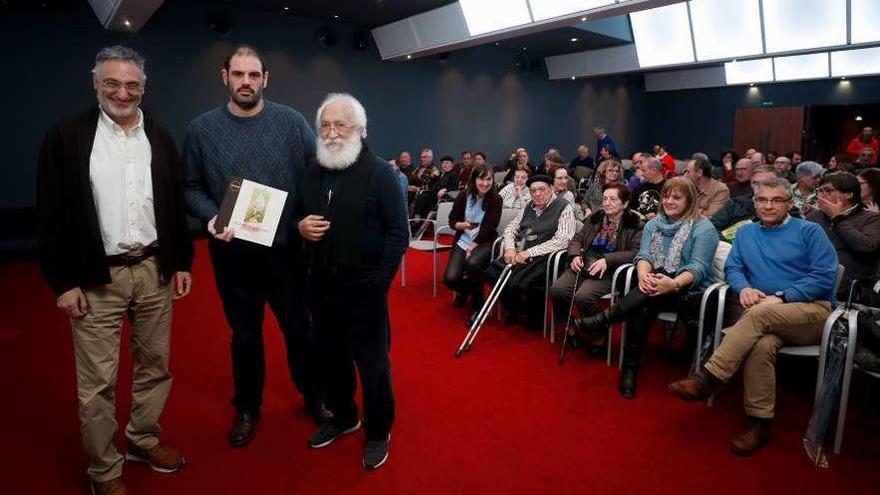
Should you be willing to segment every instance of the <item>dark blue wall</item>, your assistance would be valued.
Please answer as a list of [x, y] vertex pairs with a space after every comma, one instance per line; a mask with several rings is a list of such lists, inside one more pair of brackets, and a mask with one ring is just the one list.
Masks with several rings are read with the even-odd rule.
[[643, 93], [644, 117], [639, 119], [643, 125], [644, 146], [647, 150], [652, 143], [666, 143], [674, 156], [683, 158], [697, 151], [704, 151], [714, 158], [719, 155], [720, 151], [732, 145], [735, 109], [746, 107], [759, 107], [766, 104], [777, 106], [845, 105], [861, 103], [880, 103], [880, 77], [859, 77], [843, 82], [837, 79], [760, 85], [753, 89], [746, 86], [741, 86], [695, 90]]
[[148, 83], [143, 105], [181, 141], [186, 124], [198, 114], [225, 101], [226, 96], [218, 75], [224, 55], [234, 43], [245, 42], [255, 45], [266, 54], [271, 77], [266, 97], [298, 108], [311, 123], [321, 98], [330, 91], [348, 91], [359, 97], [367, 109], [371, 146], [381, 155], [395, 154], [404, 148], [416, 153], [421, 146], [430, 145], [437, 155], [468, 149], [485, 149], [494, 163], [501, 160], [516, 146], [527, 146], [535, 160], [548, 145], [558, 146], [565, 156], [572, 156], [579, 142], [596, 143], [591, 127], [603, 122], [624, 148], [639, 140], [635, 116], [641, 114], [642, 90], [615, 78], [590, 82], [576, 81], [548, 82], [543, 72], [522, 71], [513, 67], [514, 55], [495, 46], [478, 47], [454, 53], [446, 65], [433, 58], [402, 63], [381, 61], [374, 46], [365, 51], [352, 50], [350, 29], [338, 25], [338, 45], [321, 49], [315, 40], [316, 21], [258, 12], [238, 13], [238, 26], [230, 37], [222, 38], [206, 29], [204, 8], [187, 2], [168, 0], [139, 34], [129, 35], [104, 31], [87, 5], [58, 12], [43, 10], [12, 10], [0, 19], [0, 44], [20, 48], [6, 51], [7, 73], [0, 84], [8, 112], [1, 123], [3, 140], [2, 165], [4, 179], [0, 184], [0, 210], [32, 206], [36, 153], [45, 130], [63, 115], [82, 110], [96, 101], [89, 74], [98, 48], [119, 42], [137, 48], [147, 59]]

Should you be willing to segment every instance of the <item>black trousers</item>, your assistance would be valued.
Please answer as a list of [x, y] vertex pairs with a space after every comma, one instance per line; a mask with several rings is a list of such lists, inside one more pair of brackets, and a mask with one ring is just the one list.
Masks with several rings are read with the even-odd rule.
[[356, 388], [355, 365], [360, 376], [363, 392], [365, 433], [368, 440], [384, 439], [390, 431], [395, 418], [395, 402], [392, 387], [390, 357], [390, 331], [386, 287], [376, 272], [359, 274], [328, 272], [311, 274], [311, 288], [315, 295], [313, 299], [313, 322], [321, 360], [327, 408], [333, 413], [333, 424], [339, 426], [349, 425], [358, 419], [358, 409], [354, 399]]
[[[542, 325], [545, 300], [544, 295], [546, 284], [546, 267], [548, 255], [532, 259], [528, 263], [521, 265], [515, 265], [500, 298], [502, 306], [510, 313], [517, 316], [525, 312], [527, 319], [527, 326], [536, 328]], [[498, 279], [505, 265], [503, 258], [499, 259], [490, 264], [486, 271], [486, 277], [494, 284]]]
[[284, 336], [289, 373], [293, 382], [306, 401], [316, 400], [322, 396], [314, 342], [307, 322], [303, 294], [303, 268], [298, 256], [289, 248], [269, 248], [237, 240], [227, 243], [211, 240], [209, 246], [217, 286], [222, 302], [227, 321], [232, 331], [231, 350], [234, 385], [233, 404], [237, 410], [258, 413], [261, 407], [265, 376], [265, 360], [263, 340], [264, 309], [267, 302], [275, 315]]
[[491, 244], [483, 243], [475, 247], [468, 258], [466, 251], [457, 245], [453, 246], [444, 274], [443, 280], [445, 285], [452, 290], [464, 293], [473, 296], [475, 303], [481, 303], [485, 271], [491, 260]]

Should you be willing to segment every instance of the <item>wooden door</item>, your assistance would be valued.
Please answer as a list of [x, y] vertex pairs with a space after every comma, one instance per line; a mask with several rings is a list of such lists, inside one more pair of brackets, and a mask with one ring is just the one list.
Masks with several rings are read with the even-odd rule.
[[791, 151], [802, 152], [802, 147], [804, 132], [805, 107], [770, 107], [768, 108], [738, 108], [735, 113], [733, 148], [742, 154], [751, 147], [763, 152], [775, 151], [781, 154]]

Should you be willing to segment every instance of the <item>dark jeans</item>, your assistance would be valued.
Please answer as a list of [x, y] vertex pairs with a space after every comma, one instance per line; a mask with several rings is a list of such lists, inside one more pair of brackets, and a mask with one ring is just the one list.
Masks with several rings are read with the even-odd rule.
[[453, 246], [444, 274], [443, 280], [445, 285], [452, 290], [471, 295], [474, 299], [475, 305], [482, 302], [483, 280], [485, 271], [491, 260], [491, 244], [485, 243], [479, 245], [472, 250], [471, 256], [466, 257], [466, 251], [457, 245]]
[[[525, 313], [527, 317], [527, 325], [531, 328], [539, 328], [543, 322], [543, 314], [545, 301], [544, 296], [547, 255], [529, 260], [525, 265], [515, 265], [500, 298], [502, 306], [515, 317]], [[497, 281], [505, 265], [504, 258], [500, 258], [487, 267], [486, 276], [493, 284]]]
[[265, 376], [265, 361], [263, 339], [263, 327], [264, 309], [267, 302], [275, 315], [284, 336], [289, 371], [292, 380], [307, 402], [321, 397], [321, 391], [313, 340], [307, 324], [303, 295], [303, 270], [300, 260], [291, 248], [269, 248], [237, 240], [227, 243], [211, 240], [209, 246], [217, 286], [222, 302], [227, 321], [232, 330], [231, 352], [235, 394], [232, 402], [237, 410], [258, 413], [261, 407]]
[[386, 292], [377, 270], [372, 273], [353, 273], [348, 270], [342, 278], [339, 273], [312, 273], [312, 289], [322, 296], [314, 299], [313, 321], [320, 354], [326, 394], [326, 406], [333, 414], [332, 424], [339, 426], [349, 425], [358, 419], [358, 410], [354, 400], [356, 388], [355, 364], [361, 380], [364, 403], [365, 432], [368, 440], [384, 439], [390, 431], [395, 418], [395, 400], [393, 395], [389, 354], [390, 334]]

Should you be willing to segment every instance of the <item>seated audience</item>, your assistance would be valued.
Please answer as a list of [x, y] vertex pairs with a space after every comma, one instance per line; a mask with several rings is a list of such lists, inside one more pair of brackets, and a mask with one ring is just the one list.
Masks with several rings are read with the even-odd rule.
[[826, 172], [849, 172], [851, 168], [850, 160], [849, 155], [845, 154], [838, 154], [836, 155], [832, 155], [828, 162], [826, 166]]
[[754, 166], [752, 167], [763, 165], [765, 164], [764, 154], [758, 151], [754, 151], [749, 158]]
[[397, 161], [398, 166], [401, 172], [405, 174], [408, 178], [413, 171], [412, 160], [410, 153], [407, 151], [402, 151], [399, 155]]
[[685, 177], [692, 181], [698, 189], [698, 213], [703, 216], [710, 217], [724, 206], [730, 196], [730, 192], [726, 184], [711, 178], [711, 163], [706, 155], [702, 153], [695, 153], [690, 160], [686, 161]]
[[648, 153], [636, 152], [632, 156], [630, 169], [626, 170], [625, 167], [622, 163], [622, 168], [624, 168], [623, 179], [627, 182], [627, 186], [631, 192], [635, 190], [638, 185], [642, 183], [644, 179], [644, 175], [641, 167], [641, 163], [643, 160], [652, 157]]
[[606, 160], [612, 159], [616, 159], [619, 157], [615, 153], [614, 149], [609, 145], [607, 144], [602, 146], [599, 150], [598, 157], [598, 164]]
[[676, 165], [674, 157], [667, 151], [666, 145], [660, 143], [656, 157], [663, 165], [664, 171], [664, 177], [667, 178], [674, 177], [676, 174]]
[[530, 174], [527, 168], [522, 168], [515, 171], [513, 182], [506, 185], [501, 189], [499, 193], [502, 199], [502, 204], [504, 208], [523, 208], [531, 199], [529, 188], [526, 184]]
[[859, 171], [857, 175], [861, 189], [861, 200], [867, 210], [880, 213], [880, 169], [871, 168]]
[[569, 176], [564, 163], [554, 163], [549, 170], [548, 174], [553, 180], [553, 193], [558, 197], [566, 200], [572, 207], [574, 211], [575, 219], [581, 222], [584, 220], [585, 216], [584, 212], [580, 204], [576, 202], [574, 184]]
[[572, 160], [569, 166], [569, 174], [579, 182], [589, 178], [594, 174], [595, 163], [593, 159], [589, 154], [589, 148], [585, 145], [580, 145], [577, 151], [577, 155]]
[[765, 164], [773, 164], [779, 155], [777, 152], [773, 151], [769, 151], [766, 153], [765, 160]]
[[565, 167], [565, 163], [561, 156], [554, 154], [548, 153], [544, 155], [544, 159], [537, 169], [537, 175], [551, 175], [550, 172], [551, 168]]
[[505, 184], [513, 181], [514, 174], [517, 169], [524, 168], [528, 170], [530, 176], [535, 174], [536, 168], [529, 161], [528, 152], [523, 148], [518, 148], [509, 161], [509, 165], [508, 172], [504, 180]]
[[[513, 264], [513, 272], [501, 296], [501, 303], [508, 312], [507, 324], [515, 323], [525, 307], [529, 329], [539, 329], [543, 322], [545, 270], [548, 255], [559, 250], [566, 249], [575, 233], [576, 225], [572, 206], [563, 199], [554, 197], [552, 190], [552, 179], [546, 176], [534, 176], [526, 182], [530, 189], [531, 200], [508, 225], [503, 234], [502, 249], [503, 257], [488, 267], [487, 278], [493, 281], [497, 280], [505, 264]], [[522, 302], [525, 296], [526, 304]]]
[[[739, 228], [754, 221], [756, 212], [752, 191], [749, 194], [732, 198], [726, 203], [724, 207], [711, 217], [710, 221], [725, 241], [732, 242]], [[762, 165], [754, 168], [750, 180], [753, 189], [759, 182], [778, 176], [776, 168], [771, 165]], [[792, 208], [799, 213], [799, 210]]]
[[729, 185], [734, 181], [734, 168], [739, 159], [738, 154], [733, 150], [724, 150], [721, 154], [719, 165], [713, 165], [712, 170], [712, 177], [716, 179], [721, 180]]
[[825, 170], [821, 165], [815, 162], [809, 161], [804, 162], [797, 166], [795, 174], [796, 178], [796, 182], [791, 186], [792, 200], [792, 207], [800, 210], [802, 219], [808, 213], [814, 209], [816, 205], [816, 187]]
[[585, 192], [583, 203], [585, 204], [587, 217], [602, 208], [603, 201], [603, 191], [608, 185], [615, 184], [625, 184], [621, 179], [622, 167], [619, 161], [615, 160], [606, 160], [599, 165], [594, 180], [589, 189]]
[[730, 191], [730, 197], [733, 198], [752, 194], [751, 181], [751, 177], [753, 169], [753, 165], [749, 159], [743, 158], [736, 161], [731, 173], [725, 177], [727, 185]]
[[844, 277], [837, 293], [838, 300], [846, 300], [851, 280], [859, 280], [862, 297], [858, 300], [864, 303], [877, 302], [877, 297], [871, 297], [880, 261], [880, 214], [867, 210], [862, 202], [859, 181], [855, 175], [844, 172], [823, 175], [817, 190], [817, 207], [805, 218], [820, 225], [827, 234], [837, 253], [840, 264], [845, 267]]
[[860, 134], [851, 140], [846, 149], [847, 154], [852, 158], [847, 161], [860, 162], [864, 148], [870, 148], [872, 151], [870, 158], [866, 166], [877, 166], [877, 158], [880, 153], [880, 144], [873, 134], [873, 128], [870, 126], [864, 126], [861, 131]]
[[405, 173], [401, 171], [397, 163], [397, 159], [393, 158], [388, 158], [387, 161], [393, 170], [401, 190], [402, 198], [406, 207], [408, 200], [408, 179]]
[[448, 201], [452, 199], [447, 196], [447, 192], [454, 191], [458, 191], [459, 177], [453, 170], [454, 162], [451, 156], [446, 155], [441, 158], [441, 168], [439, 174], [431, 183], [430, 187], [423, 191], [415, 198], [413, 207], [414, 217], [419, 218], [426, 218], [430, 212], [434, 210], [439, 201]]
[[426, 148], [420, 152], [420, 165], [409, 174], [409, 199], [410, 203], [414, 204], [417, 197], [430, 190], [436, 180], [439, 176], [439, 172], [436, 168], [433, 162], [433, 150]]
[[[629, 209], [630, 192], [626, 186], [618, 182], [607, 185], [604, 189], [601, 208], [595, 210], [569, 244], [568, 249], [570, 260], [569, 268], [551, 287], [550, 292], [559, 309], [556, 313], [559, 318], [566, 318], [576, 279], [579, 285], [573, 298], [583, 316], [597, 313], [596, 302], [610, 291], [613, 272], [622, 264], [631, 262], [640, 245], [642, 227], [639, 215]], [[605, 329], [600, 328], [588, 336], [584, 336], [588, 343], [591, 354], [600, 354], [604, 346], [607, 334]]]
[[500, 196], [495, 192], [492, 171], [484, 164], [474, 164], [468, 186], [454, 201], [449, 218], [449, 224], [456, 232], [451, 253], [444, 274], [444, 285], [456, 292], [454, 306], [459, 307], [464, 306], [468, 297], [472, 298], [474, 311], [478, 311], [483, 304], [482, 282], [484, 277], [484, 272], [491, 260], [491, 246], [496, 237], [502, 209]]
[[796, 167], [802, 163], [802, 156], [800, 152], [794, 151], [789, 152], [785, 155], [791, 159], [791, 165], [792, 169], [796, 169]]
[[663, 165], [656, 157], [643, 157], [640, 163], [639, 168], [643, 176], [643, 181], [637, 186], [633, 192], [633, 199], [635, 202], [635, 210], [646, 220], [650, 220], [655, 217], [660, 207], [661, 195], [665, 180]]
[[473, 159], [474, 155], [469, 151], [462, 151], [460, 155], [460, 162], [455, 165], [454, 170], [459, 176], [460, 182], [459, 189], [465, 188], [468, 183], [471, 169], [473, 165]]
[[873, 148], [869, 147], [865, 147], [858, 153], [858, 158], [856, 162], [853, 166], [853, 170], [860, 170], [874, 167], [876, 164], [876, 153]]
[[775, 359], [777, 350], [785, 344], [802, 345], [818, 344], [825, 321], [835, 300], [833, 292], [839, 260], [829, 239], [818, 225], [790, 217], [791, 188], [782, 177], [759, 182], [754, 193], [759, 222], [743, 227], [738, 234], [725, 266], [726, 280], [738, 298], [727, 298], [744, 311], [742, 316], [728, 331], [705, 365], [689, 378], [670, 384], [669, 390], [683, 400], [705, 400], [712, 394], [717, 383], [729, 381], [742, 364], [744, 375], [744, 403], [746, 415], [746, 427], [732, 440], [730, 448], [736, 455], [750, 456], [770, 439], [770, 424], [775, 412]]
[[795, 183], [797, 179], [792, 169], [792, 162], [790, 158], [786, 156], [778, 156], [773, 163], [773, 164], [776, 169], [779, 176], [787, 180], [791, 183]]
[[657, 217], [646, 224], [642, 234], [639, 251], [635, 258], [639, 285], [623, 297], [617, 306], [577, 321], [581, 333], [589, 333], [606, 328], [611, 323], [628, 320], [627, 330], [619, 388], [622, 397], [630, 399], [636, 396], [636, 380], [642, 352], [650, 329], [660, 312], [678, 307], [687, 293], [702, 291], [712, 283], [713, 258], [719, 241], [718, 235], [711, 223], [698, 213], [698, 192], [693, 182], [680, 176], [666, 181], [662, 190], [662, 208]]

